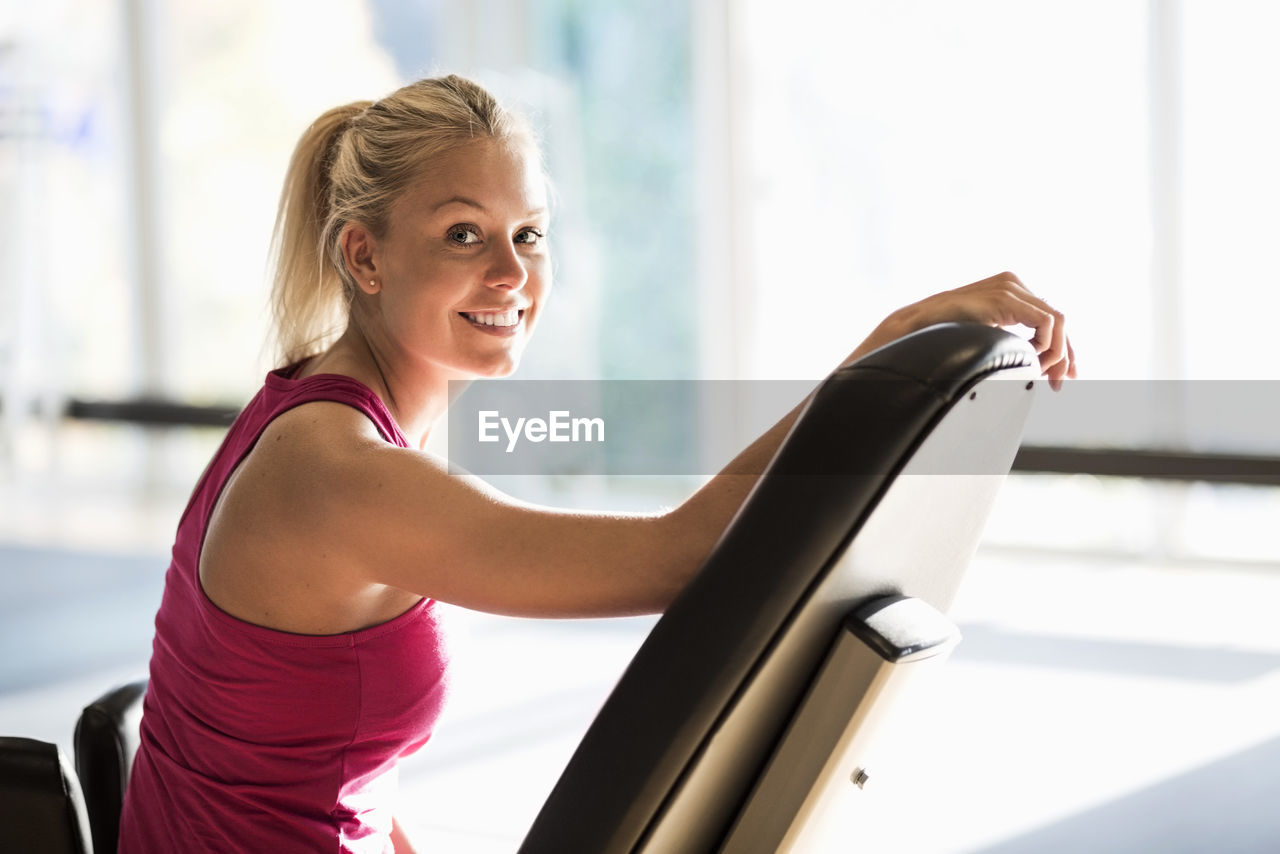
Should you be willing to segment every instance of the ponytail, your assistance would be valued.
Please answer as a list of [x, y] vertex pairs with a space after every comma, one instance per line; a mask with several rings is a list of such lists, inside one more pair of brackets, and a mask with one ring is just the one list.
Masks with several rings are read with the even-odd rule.
[[324, 237], [330, 217], [331, 184], [329, 175], [334, 149], [354, 118], [371, 104], [365, 101], [331, 109], [318, 118], [302, 135], [292, 156], [284, 182], [273, 235], [272, 252], [274, 260], [272, 303], [277, 348], [284, 365], [291, 365], [324, 349], [341, 333], [351, 295], [344, 279], [328, 260]]

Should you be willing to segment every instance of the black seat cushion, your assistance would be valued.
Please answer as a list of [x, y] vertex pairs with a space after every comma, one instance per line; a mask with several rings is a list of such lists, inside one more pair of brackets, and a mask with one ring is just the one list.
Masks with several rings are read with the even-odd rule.
[[90, 836], [83, 796], [75, 774], [57, 745], [33, 739], [14, 737], [0, 737], [0, 849], [17, 852], [47, 852], [51, 854], [91, 854]]
[[82, 785], [96, 854], [114, 854], [117, 848], [121, 808], [139, 738], [139, 729], [147, 681], [140, 680], [112, 689], [85, 708], [77, 723], [74, 740], [76, 770]]

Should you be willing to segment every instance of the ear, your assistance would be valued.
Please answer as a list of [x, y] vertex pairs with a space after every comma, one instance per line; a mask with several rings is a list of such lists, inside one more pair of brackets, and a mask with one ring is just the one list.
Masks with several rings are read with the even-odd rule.
[[339, 238], [339, 243], [346, 268], [360, 290], [371, 295], [379, 292], [382, 284], [377, 263], [378, 246], [376, 238], [366, 226], [357, 222], [351, 222], [344, 226]]

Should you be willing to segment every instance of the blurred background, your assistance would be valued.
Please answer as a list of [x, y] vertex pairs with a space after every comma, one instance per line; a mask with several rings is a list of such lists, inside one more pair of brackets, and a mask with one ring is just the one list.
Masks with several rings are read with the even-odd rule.
[[[376, 98], [421, 75], [463, 72], [528, 113], [542, 136], [555, 189], [556, 297], [519, 379], [820, 379], [894, 307], [1008, 269], [1065, 313], [1086, 382], [1170, 389], [1177, 400], [1139, 431], [1064, 432], [1042, 417], [1004, 491], [953, 615], [965, 634], [928, 709], [914, 715], [851, 829], [865, 850], [918, 852], [1280, 850], [1280, 623], [1280, 545], [1280, 425], [1275, 360], [1280, 277], [1274, 258], [1280, 226], [1279, 6], [1266, 0], [965, 0], [791, 0], [596, 0], [54, 0], [0, 8], [0, 575], [0, 731], [68, 744], [79, 708], [115, 683], [144, 674], [171, 534], [191, 489], [233, 415], [274, 365], [267, 347], [267, 252], [280, 182], [295, 139], [317, 114], [341, 102]], [[574, 745], [653, 620], [532, 623], [458, 612], [465, 643], [456, 699], [435, 740], [402, 772], [403, 815], [446, 851], [513, 851]], [[652, 510], [682, 500], [698, 478], [505, 478], [502, 489], [551, 504]], [[1187, 388], [1229, 388], [1215, 428], [1199, 427]], [[1125, 421], [1095, 407], [1085, 420]]]

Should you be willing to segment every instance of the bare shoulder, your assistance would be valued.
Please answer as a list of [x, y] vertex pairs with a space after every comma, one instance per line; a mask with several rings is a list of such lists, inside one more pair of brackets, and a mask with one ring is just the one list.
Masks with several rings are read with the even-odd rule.
[[246, 464], [251, 463], [278, 480], [281, 485], [290, 488], [305, 485], [309, 479], [329, 477], [343, 473], [353, 461], [377, 446], [390, 446], [382, 439], [373, 423], [361, 412], [345, 404], [327, 401], [313, 401], [294, 408], [280, 415], [264, 430]]
[[270, 526], [273, 537], [287, 536], [292, 530], [307, 540], [334, 502], [341, 505], [344, 491], [359, 487], [358, 480], [365, 472], [359, 462], [374, 446], [385, 445], [373, 424], [363, 414], [344, 404], [317, 400], [291, 409], [272, 420], [227, 484], [219, 511], [236, 507], [262, 520], [275, 520]]
[[388, 443], [364, 414], [344, 404], [324, 401], [307, 403], [279, 416], [263, 433], [252, 455], [252, 477], [268, 484], [291, 507], [304, 510], [305, 519], [343, 528], [360, 527], [363, 519], [385, 514], [387, 503], [397, 503], [450, 489], [451, 478], [445, 463], [433, 455]]
[[211, 599], [229, 613], [255, 623], [308, 634], [345, 631], [388, 619], [412, 604], [416, 596], [371, 582], [366, 571], [367, 550], [349, 538], [370, 508], [360, 497], [369, 490], [365, 481], [378, 475], [366, 460], [383, 449], [403, 452], [383, 440], [367, 417], [345, 404], [317, 400], [289, 410], [272, 421], [226, 484], [210, 521], [200, 561], [201, 582]]

